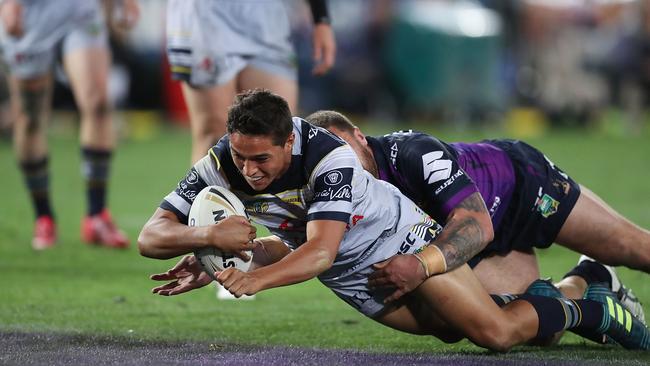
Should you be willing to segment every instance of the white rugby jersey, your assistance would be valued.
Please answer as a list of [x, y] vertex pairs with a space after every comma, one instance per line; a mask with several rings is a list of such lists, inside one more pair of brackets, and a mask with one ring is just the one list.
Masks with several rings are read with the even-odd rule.
[[[293, 117], [293, 131], [295, 138], [290, 166], [286, 172], [275, 180], [263, 191], [255, 191], [250, 187], [234, 164], [230, 151], [228, 135], [221, 139], [210, 151], [208, 155], [195, 164], [181, 181], [176, 189], [166, 196], [160, 207], [175, 213], [182, 223], [187, 223], [187, 216], [194, 198], [205, 186], [216, 185], [228, 188], [243, 202], [247, 212], [253, 221], [268, 228], [270, 232], [281, 238], [293, 250], [306, 242], [306, 225], [308, 221], [323, 219], [347, 222], [347, 228], [332, 268], [319, 276], [321, 280], [333, 280], [354, 270], [358, 262], [375, 255], [381, 239], [396, 232], [400, 216], [400, 204], [401, 196], [393, 186], [375, 179], [364, 170], [352, 149], [341, 140], [322, 128], [314, 126], [299, 118]], [[381, 256], [387, 258], [397, 253], [391, 252]]]

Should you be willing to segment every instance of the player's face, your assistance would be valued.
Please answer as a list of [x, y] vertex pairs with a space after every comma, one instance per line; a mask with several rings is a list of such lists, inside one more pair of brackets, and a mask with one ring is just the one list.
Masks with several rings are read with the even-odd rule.
[[350, 133], [331, 126], [328, 130], [342, 139], [351, 147], [359, 159], [364, 169], [371, 173], [376, 177], [378, 176], [377, 171], [377, 167], [373, 157], [369, 149], [364, 135], [357, 129], [358, 133]]
[[289, 137], [285, 143], [281, 145], [274, 145], [271, 137], [262, 135], [246, 135], [238, 133], [232, 133], [230, 136], [231, 155], [235, 164], [244, 177], [248, 184], [256, 191], [261, 191], [268, 187], [276, 178], [284, 174], [290, 165], [291, 161], [291, 154], [294, 138], [293, 132]]

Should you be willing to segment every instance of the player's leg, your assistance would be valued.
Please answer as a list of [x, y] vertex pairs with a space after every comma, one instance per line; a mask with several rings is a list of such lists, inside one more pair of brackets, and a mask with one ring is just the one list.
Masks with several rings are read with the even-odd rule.
[[227, 110], [232, 103], [237, 92], [236, 83], [236, 77], [226, 82], [215, 86], [194, 87], [184, 82], [182, 88], [185, 101], [188, 107], [191, 125], [192, 143], [192, 163], [197, 161], [207, 154], [208, 150], [226, 133]]
[[[258, 88], [268, 89], [284, 98], [287, 102], [292, 113], [295, 114], [297, 111], [298, 95], [298, 86], [296, 80], [283, 74], [270, 72], [254, 66], [249, 66], [240, 72], [238, 79], [238, 90], [244, 90]], [[287, 73], [291, 70], [288, 70], [284, 73]]]
[[[629, 348], [649, 348], [650, 344], [643, 339], [648, 333], [647, 328], [627, 316], [622, 323], [613, 319], [612, 314], [605, 311], [606, 305], [595, 300], [562, 300], [543, 296], [525, 295], [500, 308], [485, 291], [467, 265], [450, 272], [431, 277], [416, 289], [415, 295], [452, 329], [464, 335], [474, 343], [493, 350], [504, 351], [534, 338], [546, 338], [563, 329], [588, 330], [601, 334], [607, 332], [614, 335]], [[400, 329], [395, 323], [396, 319], [387, 313], [376, 320], [388, 325]], [[626, 324], [629, 318], [630, 330], [623, 330], [619, 324]], [[418, 319], [418, 322], [427, 322], [429, 319]], [[428, 329], [421, 325], [416, 329]], [[409, 325], [405, 324], [403, 329], [408, 329]]]
[[46, 136], [46, 127], [50, 109], [52, 86], [52, 78], [50, 74], [26, 79], [10, 76], [9, 81], [12, 110], [16, 118], [14, 126], [14, 150], [24, 177], [25, 184], [30, 194], [36, 218], [32, 246], [38, 250], [50, 247], [56, 242], [56, 232], [53, 213], [50, 202], [49, 187], [49, 154]]
[[105, 47], [99, 46], [81, 47], [65, 52], [63, 60], [65, 69], [81, 116], [80, 136], [82, 155], [82, 170], [85, 179], [88, 202], [87, 214], [82, 221], [81, 234], [82, 238], [85, 242], [99, 244], [117, 248], [126, 248], [129, 243], [128, 238], [116, 227], [108, 210], [106, 200], [111, 158], [115, 145], [115, 134], [111, 116], [108, 95], [108, 77], [110, 66], [110, 51]]
[[473, 272], [487, 292], [491, 294], [500, 294], [504, 293], [513, 294], [522, 294], [532, 282], [540, 277], [539, 268], [534, 250], [531, 248], [525, 251], [513, 250], [502, 256], [498, 255], [490, 256], [483, 259], [473, 268]]
[[636, 225], [621, 215], [608, 205], [594, 193], [585, 187], [581, 186], [581, 193], [573, 209], [558, 234], [556, 242], [571, 249], [595, 259], [599, 262], [614, 266], [622, 265], [650, 273], [650, 231]]

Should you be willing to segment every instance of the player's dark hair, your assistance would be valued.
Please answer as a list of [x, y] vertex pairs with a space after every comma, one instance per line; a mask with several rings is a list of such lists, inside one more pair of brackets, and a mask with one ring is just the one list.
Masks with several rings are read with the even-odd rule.
[[326, 129], [332, 127], [347, 133], [353, 133], [356, 126], [344, 115], [338, 112], [329, 110], [322, 110], [313, 113], [304, 119], [312, 124]]
[[283, 145], [286, 141], [291, 132], [293, 127], [291, 113], [287, 103], [283, 98], [265, 89], [254, 89], [245, 91], [237, 95], [233, 105], [228, 109], [227, 126], [227, 131], [230, 135], [235, 132], [245, 135], [264, 136], [270, 136], [274, 145]]

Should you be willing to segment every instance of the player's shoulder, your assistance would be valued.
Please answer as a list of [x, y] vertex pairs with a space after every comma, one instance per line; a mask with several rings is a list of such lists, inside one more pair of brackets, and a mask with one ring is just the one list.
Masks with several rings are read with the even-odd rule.
[[323, 128], [311, 124], [299, 118], [294, 118], [294, 127], [297, 127], [300, 133], [300, 152], [303, 158], [305, 169], [310, 173], [320, 164], [327, 160], [331, 160], [349, 156], [354, 156], [354, 153], [343, 140]]

